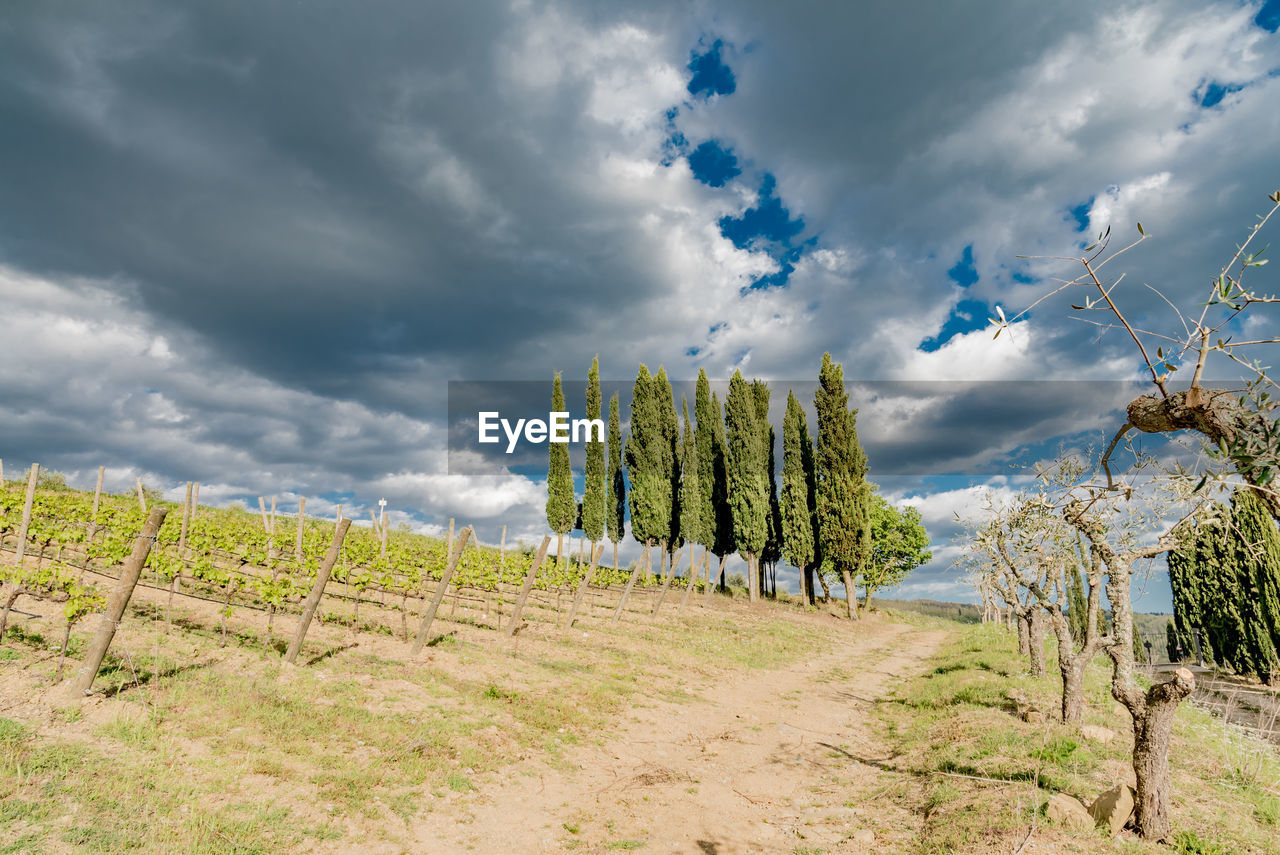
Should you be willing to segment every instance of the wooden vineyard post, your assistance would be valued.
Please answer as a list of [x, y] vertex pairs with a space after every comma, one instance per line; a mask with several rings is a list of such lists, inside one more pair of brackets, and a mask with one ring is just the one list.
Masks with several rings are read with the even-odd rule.
[[305, 511], [306, 497], [300, 497], [295, 545], [295, 560], [301, 566], [303, 555], [303, 548], [305, 517]]
[[[651, 613], [656, 615], [663, 603], [671, 585], [675, 577], [675, 569], [678, 563], [678, 559], [680, 550], [678, 550], [671, 556], [670, 565], [670, 573], [664, 580], [659, 597]], [[692, 555], [692, 545], [690, 545]]]
[[679, 610], [681, 614], [686, 607], [690, 595], [693, 589], [701, 568], [707, 561], [709, 553], [705, 546], [701, 560], [695, 565], [693, 561], [693, 549], [691, 545], [689, 580], [684, 593]]
[[472, 533], [472, 528], [468, 527], [463, 529], [458, 538], [456, 549], [451, 553], [428, 609], [424, 615], [417, 633], [411, 653], [416, 656], [426, 644], [429, 631], [444, 595], [459, 562], [467, 541]]
[[342, 544], [350, 524], [350, 520], [341, 520], [337, 524], [333, 541], [319, 569], [315, 583], [304, 604], [298, 628], [286, 652], [285, 661], [290, 664], [294, 664], [299, 653], [311, 622], [321, 599], [334, 565], [337, 561]]
[[497, 594], [495, 609], [496, 622], [495, 623], [495, 629], [501, 630], [503, 597], [503, 589], [502, 574], [505, 569], [505, 546], [507, 526], [503, 524], [501, 532], [499, 555], [499, 566], [495, 586]]
[[593, 577], [600, 558], [603, 554], [604, 546], [594, 546], [590, 564], [579, 584], [565, 627], [570, 629], [575, 622], [576, 616], [583, 600], [588, 587]]
[[193, 482], [187, 482], [180, 529], [178, 551], [180, 558], [184, 553], [189, 528], [191, 513], [193, 486]]
[[132, 553], [124, 565], [120, 577], [104, 611], [96, 634], [90, 643], [84, 664], [78, 671], [71, 686], [71, 693], [75, 698], [88, 693], [105, 657], [139, 579], [141, 571], [167, 513], [167, 508], [157, 507], [151, 511], [142, 530], [136, 539]]
[[263, 496], [259, 496], [258, 501], [264, 532], [270, 534], [271, 530], [269, 523], [265, 504], [265, 500]]
[[727, 557], [727, 553], [720, 556], [719, 566], [714, 579], [709, 578], [706, 591], [704, 593], [704, 604], [710, 602], [716, 583], [723, 579], [724, 571], [724, 567]]
[[524, 583], [515, 605], [505, 633], [507, 637], [512, 637], [518, 629], [523, 609], [536, 580], [537, 572], [545, 559], [551, 540], [550, 535], [544, 535], [544, 538], [526, 576]]
[[198, 499], [200, 487], [200, 482], [195, 482], [194, 487], [190, 515], [190, 520], [194, 521], [197, 510], [199, 506]]
[[386, 501], [383, 497], [379, 502], [380, 511], [376, 526], [379, 537], [380, 549], [380, 559], [386, 559], [387, 547], [387, 528]]
[[135, 478], [138, 498], [142, 512], [145, 514], [148, 512], [143, 486], [140, 477]]
[[0, 488], [3, 488], [5, 483], [4, 476], [3, 460], [4, 459], [0, 458]]
[[647, 545], [646, 547], [642, 561], [637, 562], [635, 567], [634, 567], [612, 617], [612, 622], [617, 623], [620, 619], [625, 604], [639, 576], [642, 565], [647, 565], [650, 561], [650, 549]]
[[105, 466], [100, 466], [99, 468], [92, 509], [89, 531], [89, 539], [92, 540], [96, 535], [98, 528], [96, 520], [99, 511], [101, 492], [104, 478]]
[[20, 566], [25, 554], [28, 531], [31, 519], [34, 496], [38, 478], [39, 464], [33, 463], [30, 470], [16, 549], [15, 565]]

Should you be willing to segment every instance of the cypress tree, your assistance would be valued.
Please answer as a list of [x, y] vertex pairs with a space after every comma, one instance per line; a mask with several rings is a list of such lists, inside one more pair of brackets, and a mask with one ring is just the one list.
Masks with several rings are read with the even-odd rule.
[[1253, 489], [1241, 489], [1236, 496], [1235, 524], [1240, 536], [1240, 548], [1245, 553], [1240, 562], [1253, 565], [1256, 580], [1254, 584], [1263, 621], [1272, 637], [1273, 645], [1280, 651], [1280, 530], [1264, 502]]
[[743, 378], [740, 371], [735, 371], [731, 380], [725, 407], [727, 472], [729, 503], [732, 509], [734, 538], [738, 549], [746, 561], [750, 599], [753, 603], [759, 596], [756, 562], [765, 544], [768, 531], [768, 512], [767, 479], [763, 470], [763, 462], [766, 458], [763, 446], [763, 436], [754, 393]]
[[818, 427], [816, 463], [817, 481], [817, 515], [823, 559], [840, 575], [845, 587], [848, 616], [856, 619], [853, 580], [861, 572], [870, 550], [870, 491], [865, 480], [867, 464], [856, 433], [856, 410], [848, 410], [841, 366], [832, 361], [829, 353], [824, 353], [815, 399]]
[[[585, 452], [585, 481], [581, 515], [583, 535], [592, 545], [592, 556], [598, 542], [604, 534], [606, 512], [605, 447], [603, 438], [597, 440], [593, 431], [592, 438], [587, 442]], [[602, 402], [599, 379], [598, 356], [593, 361], [589, 372], [586, 393], [586, 418], [598, 420], [601, 416], [601, 406]]]
[[[549, 443], [549, 465], [547, 483], [548, 496], [546, 504], [546, 517], [551, 530], [557, 534], [557, 561], [563, 556], [563, 537], [573, 528], [577, 514], [577, 503], [574, 493], [568, 445], [564, 443]], [[566, 408], [560, 373], [557, 372], [553, 381], [552, 412], [565, 412]]]
[[714, 544], [712, 551], [720, 560], [719, 575], [720, 586], [723, 591], [726, 587], [723, 572], [725, 558], [737, 550], [734, 529], [732, 510], [729, 498], [727, 443], [721, 405], [717, 394], [713, 392], [711, 398], [712, 451], [713, 455], [713, 496]]
[[1199, 580], [1203, 626], [1210, 639], [1218, 661], [1229, 665], [1238, 674], [1256, 673], [1256, 665], [1244, 616], [1239, 573], [1235, 564], [1234, 546], [1229, 539], [1230, 511], [1219, 504], [1216, 519], [1203, 522], [1197, 527], [1193, 550], [1193, 569]]
[[624, 451], [624, 457], [630, 489], [628, 497], [633, 539], [650, 546], [662, 529], [657, 523], [659, 511], [655, 505], [662, 505], [660, 484], [655, 481], [652, 463], [654, 452], [652, 447], [655, 441], [650, 388], [653, 381], [647, 367], [641, 364], [634, 386], [630, 408], [629, 433]]
[[1209, 634], [1205, 629], [1207, 625], [1199, 569], [1195, 559], [1195, 548], [1198, 532], [1188, 528], [1182, 535], [1176, 548], [1167, 553], [1166, 558], [1173, 598], [1174, 624], [1178, 636], [1185, 641], [1184, 646], [1188, 654], [1194, 654], [1194, 647], [1191, 643], [1195, 632], [1199, 629], [1201, 654], [1205, 660], [1212, 662], [1217, 661]]
[[664, 367], [660, 366], [655, 382], [657, 422], [661, 443], [660, 470], [666, 474], [671, 503], [666, 516], [666, 533], [659, 539], [664, 543], [669, 573], [675, 572], [669, 565], [674, 552], [680, 545], [682, 537], [680, 529], [681, 512], [680, 507], [680, 426], [674, 403], [673, 391]]
[[645, 562], [648, 567], [649, 547], [670, 537], [673, 501], [671, 477], [672, 462], [670, 445], [663, 433], [661, 405], [662, 387], [657, 378], [651, 376], [646, 366], [641, 365], [633, 390], [629, 437], [624, 453], [630, 485], [629, 502], [633, 537], [645, 546]]
[[696, 435], [689, 417], [687, 401], [682, 400], [683, 420], [683, 432], [681, 441], [680, 530], [690, 545], [690, 575], [694, 572], [693, 543], [706, 544], [709, 539], [709, 527], [702, 516], [703, 506]]
[[[696, 384], [694, 413], [700, 496], [700, 515], [706, 539], [697, 542], [714, 551], [715, 542], [717, 491], [716, 459], [720, 452], [715, 441], [715, 424], [720, 418], [719, 413], [713, 414], [710, 387], [705, 369], [700, 369]], [[720, 469], [723, 475], [723, 460], [719, 459]]]
[[613, 545], [613, 560], [614, 570], [618, 571], [618, 545], [623, 537], [626, 508], [626, 491], [622, 465], [622, 444], [618, 396], [616, 392], [611, 396], [609, 404], [608, 441], [608, 494], [605, 500], [605, 517], [608, 536]]
[[[782, 524], [776, 477], [775, 443], [776, 435], [769, 419], [770, 391], [766, 382], [756, 379], [752, 384], [765, 454], [762, 465], [767, 477], [768, 505], [766, 542], [760, 557], [760, 564], [769, 571], [770, 594], [776, 597], [776, 564], [782, 554]], [[763, 585], [764, 577], [762, 572], [761, 579]]]
[[[752, 379], [751, 389], [754, 402], [758, 428], [761, 433], [761, 448], [762, 460], [757, 463], [761, 472], [768, 474], [772, 464], [772, 432], [769, 422], [769, 402], [770, 394], [767, 384], [758, 379]], [[766, 575], [771, 561], [776, 561], [778, 551], [776, 547], [779, 534], [775, 527], [775, 521], [773, 513], [775, 490], [770, 488], [775, 486], [770, 478], [766, 493], [766, 538], [757, 561], [757, 589], [762, 595], [768, 593], [768, 580]]]
[[800, 573], [802, 597], [808, 602], [813, 602], [811, 571], [816, 554], [814, 526], [812, 448], [804, 410], [793, 393], [789, 392], [783, 424], [784, 463], [780, 505], [783, 550], [786, 558]]
[[1280, 537], [1274, 520], [1263, 502], [1252, 487], [1236, 489], [1233, 495], [1232, 524], [1231, 530], [1235, 563], [1244, 600], [1241, 604], [1248, 642], [1254, 662], [1254, 673], [1265, 682], [1269, 683], [1280, 674], [1280, 545]]

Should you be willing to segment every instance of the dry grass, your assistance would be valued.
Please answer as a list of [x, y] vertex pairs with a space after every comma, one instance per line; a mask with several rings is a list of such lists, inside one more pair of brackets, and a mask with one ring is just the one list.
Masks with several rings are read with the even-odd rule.
[[780, 607], [702, 609], [614, 626], [600, 619], [566, 633], [547, 625], [531, 627], [510, 644], [491, 631], [448, 624], [422, 661], [410, 662], [403, 644], [383, 633], [354, 637], [346, 626], [319, 625], [304, 650], [305, 667], [285, 668], [275, 652], [263, 653], [263, 628], [242, 617], [232, 621], [231, 644], [221, 648], [216, 608], [182, 607], [168, 635], [155, 605], [139, 600], [97, 685], [105, 694], [63, 711], [43, 702], [56, 662], [47, 649], [58, 628], [54, 610], [7, 637], [0, 663], [0, 771], [0, 853], [157, 851], [203, 853], [306, 851], [400, 851], [412, 845], [404, 834], [415, 816], [442, 809], [464, 816], [467, 801], [526, 759], [555, 766], [570, 745], [613, 739], [612, 725], [625, 706], [655, 698], [680, 704], [724, 672], [776, 666], [824, 648], [834, 629], [815, 619], [777, 619]]
[[[1066, 792], [1087, 804], [1117, 781], [1133, 782], [1128, 756], [1133, 744], [1128, 716], [1109, 696], [1107, 663], [1099, 659], [1088, 675], [1086, 723], [1111, 728], [1118, 736], [1108, 744], [1093, 741], [1056, 721], [1060, 684], [1052, 656], [1047, 678], [1031, 679], [1009, 635], [993, 627], [972, 627], [937, 659], [934, 671], [906, 685], [880, 711], [895, 753], [891, 765], [903, 773], [890, 795], [925, 815], [921, 852], [1014, 851], [1034, 824], [1033, 839], [1060, 852], [1115, 852], [1115, 847], [1102, 833], [1074, 833], [1050, 826], [1042, 810], [1052, 792]], [[1172, 750], [1174, 839], [1171, 851], [1191, 853], [1272, 853], [1280, 849], [1280, 759], [1272, 745], [1186, 704], [1179, 711]], [[1016, 717], [1006, 692], [1020, 689], [1046, 716], [1044, 723], [1030, 724]], [[1124, 852], [1170, 852], [1170, 848], [1140, 841], [1125, 832]]]

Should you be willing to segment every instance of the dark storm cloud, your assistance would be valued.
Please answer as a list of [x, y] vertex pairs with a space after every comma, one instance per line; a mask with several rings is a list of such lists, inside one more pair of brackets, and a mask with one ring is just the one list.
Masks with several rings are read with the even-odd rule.
[[[337, 2], [326, 7], [287, 4], [94, 7], [70, 20], [55, 6], [33, 6], [0, 31], [0, 111], [7, 131], [0, 139], [0, 176], [13, 203], [0, 207], [0, 258], [34, 273], [122, 276], [136, 283], [146, 309], [200, 333], [228, 357], [261, 374], [339, 396], [361, 397], [361, 379], [415, 357], [478, 369], [488, 353], [505, 370], [504, 358], [549, 329], [591, 320], [585, 308], [606, 281], [613, 309], [623, 308], [641, 284], [630, 265], [601, 268], [622, 251], [609, 229], [608, 203], [593, 204], [571, 188], [583, 88], [570, 80], [535, 110], [497, 79], [509, 22], [496, 4], [403, 4], [378, 16]], [[430, 170], [443, 170], [442, 186], [429, 184]], [[546, 144], [559, 148], [555, 159], [544, 157]], [[407, 394], [395, 403], [413, 409]]]

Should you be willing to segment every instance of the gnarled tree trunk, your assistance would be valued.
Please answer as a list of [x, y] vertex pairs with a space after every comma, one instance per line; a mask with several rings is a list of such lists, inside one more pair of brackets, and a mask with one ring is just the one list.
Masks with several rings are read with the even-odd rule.
[[1044, 644], [1044, 625], [1042, 611], [1037, 607], [1031, 610], [1028, 621], [1030, 673], [1034, 677], [1043, 677], [1046, 670]]
[[1152, 686], [1144, 691], [1136, 678], [1133, 647], [1133, 620], [1131, 594], [1132, 563], [1142, 558], [1153, 557], [1169, 549], [1172, 544], [1165, 536], [1154, 546], [1120, 552], [1112, 548], [1106, 538], [1106, 530], [1098, 520], [1085, 514], [1085, 504], [1073, 501], [1064, 511], [1065, 518], [1088, 538], [1090, 544], [1107, 566], [1107, 592], [1113, 615], [1111, 630], [1106, 640], [1106, 650], [1113, 663], [1111, 689], [1113, 697], [1125, 707], [1132, 717], [1134, 738], [1133, 763], [1136, 780], [1135, 824], [1141, 837], [1151, 840], [1166, 840], [1172, 835], [1169, 808], [1170, 781], [1168, 755], [1173, 720], [1178, 704], [1194, 691], [1195, 681], [1190, 671], [1179, 667], [1170, 680]]

